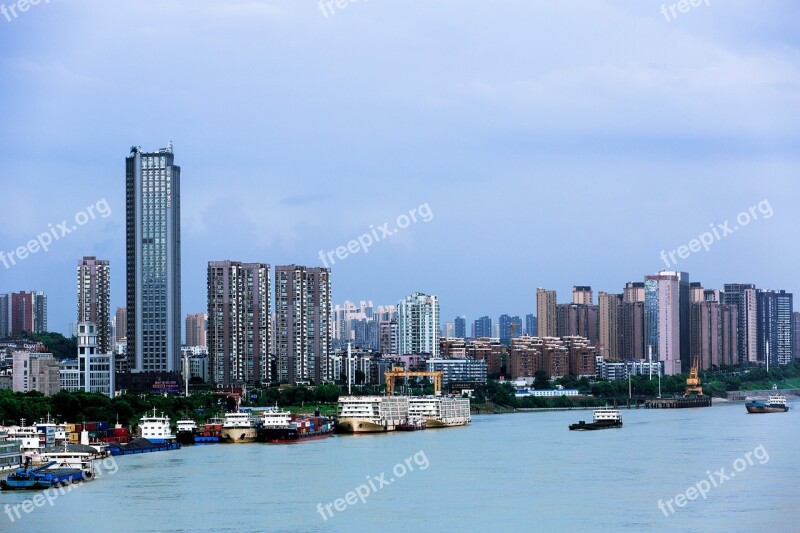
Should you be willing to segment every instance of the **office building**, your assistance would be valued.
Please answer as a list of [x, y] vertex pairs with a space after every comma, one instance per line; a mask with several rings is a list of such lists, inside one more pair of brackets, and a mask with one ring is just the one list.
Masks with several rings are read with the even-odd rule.
[[[269, 352], [270, 340], [270, 266], [262, 263], [244, 263], [233, 261], [213, 261], [208, 263], [207, 280], [209, 370], [211, 383], [218, 387], [241, 386], [272, 382]], [[200, 313], [200, 322], [205, 321], [205, 316]]]
[[484, 316], [474, 321], [472, 329], [472, 338], [491, 338], [493, 335], [492, 320], [488, 316]]
[[331, 354], [333, 329], [331, 294], [331, 269], [289, 265], [276, 267], [275, 274], [276, 351], [278, 365], [279, 381], [291, 383], [310, 382], [318, 384], [332, 380], [328, 365]]
[[417, 355], [426, 354], [434, 358], [439, 357], [439, 346], [438, 335], [440, 328], [439, 301], [437, 296], [431, 296], [421, 293], [415, 293], [399, 301], [397, 308], [399, 335], [399, 355]]
[[456, 338], [455, 331], [455, 322], [445, 322], [441, 336], [448, 338]]
[[691, 367], [691, 295], [689, 277], [688, 273], [663, 271], [656, 275], [647, 276], [645, 280], [645, 344], [653, 349], [654, 359], [664, 362], [665, 375], [676, 375]]
[[130, 156], [126, 158], [126, 254], [128, 355], [133, 372], [174, 372], [180, 370], [181, 322], [181, 270], [180, 167], [175, 165], [171, 142], [168, 147], [154, 152], [144, 152], [138, 147], [132, 147]]
[[536, 315], [530, 314], [525, 315], [525, 322], [524, 335], [529, 336], [538, 336], [538, 327]]
[[556, 291], [548, 290], [541, 288], [537, 288], [537, 329], [540, 337], [553, 337], [557, 335], [556, 298]]
[[112, 338], [110, 328], [110, 271], [109, 260], [100, 260], [92, 256], [86, 256], [77, 265], [77, 290], [78, 298], [77, 323], [91, 323], [95, 325], [97, 346], [99, 353], [105, 354], [112, 353]]
[[464, 315], [455, 318], [455, 338], [467, 339], [467, 327], [466, 329], [467, 319]]
[[60, 391], [59, 364], [51, 353], [36, 353], [25, 351], [17, 351], [12, 355], [13, 375], [13, 391], [18, 392], [27, 392], [36, 391], [48, 396], [55, 394]]
[[95, 324], [88, 322], [82, 322], [77, 325], [77, 336], [78, 350], [77, 359], [73, 359], [62, 361], [59, 366], [59, 373], [60, 389], [72, 392], [81, 391], [89, 393], [99, 393], [113, 398], [115, 394], [115, 362], [113, 353], [104, 353], [100, 351], [99, 342], [100, 329]]
[[513, 338], [517, 338], [522, 336], [522, 322], [519, 316], [512, 317], [506, 314], [499, 316], [499, 333], [498, 337], [503, 345], [510, 345], [510, 340]]
[[[207, 346], [207, 337], [208, 315], [204, 313], [199, 313], [195, 314], [189, 314], [186, 318], [186, 346]], [[269, 299], [269, 292], [268, 294], [268, 301]]]
[[442, 371], [442, 386], [445, 387], [451, 384], [457, 383], [462, 384], [470, 383], [479, 384], [487, 384], [487, 378], [488, 366], [486, 360], [464, 359], [447, 359], [431, 358], [426, 361], [427, 372]]

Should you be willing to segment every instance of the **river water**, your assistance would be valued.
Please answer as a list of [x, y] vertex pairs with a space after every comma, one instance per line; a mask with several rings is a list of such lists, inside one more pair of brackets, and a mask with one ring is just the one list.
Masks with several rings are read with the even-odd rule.
[[568, 424], [592, 417], [590, 410], [474, 416], [470, 427], [363, 436], [341, 436], [293, 445], [212, 445], [188, 447], [176, 451], [117, 458], [102, 476], [25, 513], [14, 515], [13, 506], [35, 496], [27, 493], [1, 493], [0, 531], [60, 532], [273, 531], [521, 531], [800, 531], [800, 511], [796, 488], [800, 473], [800, 402], [794, 401], [788, 414], [747, 415], [742, 403], [715, 404], [712, 408], [688, 410], [623, 410], [624, 428], [592, 432], [569, 432]]

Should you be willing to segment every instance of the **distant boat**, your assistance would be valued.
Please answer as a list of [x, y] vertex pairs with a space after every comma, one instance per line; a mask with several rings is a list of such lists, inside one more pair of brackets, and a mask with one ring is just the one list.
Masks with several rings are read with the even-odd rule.
[[251, 443], [256, 441], [258, 429], [262, 426], [260, 418], [250, 413], [243, 413], [239, 412], [235, 413], [226, 413], [220, 435], [220, 441], [226, 443]]
[[620, 412], [618, 409], [606, 408], [602, 408], [594, 411], [593, 422], [589, 423], [582, 421], [576, 424], [571, 424], [569, 427], [570, 430], [584, 431], [617, 428], [621, 428], [623, 424], [621, 420]]

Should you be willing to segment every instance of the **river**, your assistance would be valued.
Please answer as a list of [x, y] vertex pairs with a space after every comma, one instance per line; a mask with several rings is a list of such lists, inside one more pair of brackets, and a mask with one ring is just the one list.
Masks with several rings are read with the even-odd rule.
[[293, 531], [632, 531], [798, 531], [800, 519], [795, 488], [800, 475], [800, 402], [792, 400], [787, 414], [747, 415], [742, 403], [720, 403], [711, 408], [687, 410], [623, 410], [624, 428], [592, 432], [569, 432], [568, 424], [591, 417], [590, 410], [474, 416], [470, 427], [362, 436], [341, 436], [293, 445], [212, 445], [188, 447], [175, 451], [117, 458], [99, 477], [24, 513], [14, 516], [13, 506], [35, 496], [29, 493], [2, 493], [0, 530], [40, 532]]

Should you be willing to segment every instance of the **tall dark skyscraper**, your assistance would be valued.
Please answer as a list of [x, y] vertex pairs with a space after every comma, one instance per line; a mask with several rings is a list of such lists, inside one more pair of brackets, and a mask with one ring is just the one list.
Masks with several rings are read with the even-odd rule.
[[181, 249], [180, 226], [180, 167], [175, 165], [171, 142], [168, 147], [154, 152], [144, 152], [138, 147], [132, 147], [130, 156], [126, 158], [126, 250], [128, 358], [133, 372], [180, 371], [181, 321]]
[[466, 316], [460, 316], [455, 318], [455, 337], [465, 339], [467, 338], [466, 321]]
[[492, 321], [488, 316], [484, 316], [474, 321], [472, 334], [473, 338], [488, 338], [492, 337]]
[[99, 260], [95, 257], [84, 257], [77, 265], [77, 292], [78, 296], [77, 317], [77, 323], [94, 323], [94, 328], [97, 353], [102, 354], [109, 354], [113, 352], [110, 323], [110, 271], [109, 260]]
[[531, 314], [527, 314], [525, 317], [525, 328], [524, 333], [528, 336], [538, 336], [537, 319], [535, 315]]
[[785, 291], [759, 290], [757, 294], [757, 312], [758, 360], [759, 364], [764, 364], [768, 361], [770, 365], [785, 365], [792, 361], [792, 331], [793, 295]]

